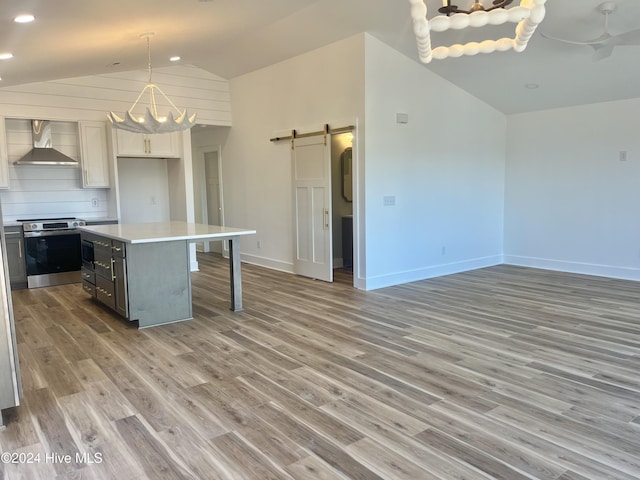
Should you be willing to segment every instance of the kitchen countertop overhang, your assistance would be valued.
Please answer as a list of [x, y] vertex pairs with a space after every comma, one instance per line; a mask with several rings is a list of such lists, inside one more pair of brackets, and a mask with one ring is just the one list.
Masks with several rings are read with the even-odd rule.
[[96, 234], [127, 243], [134, 244], [186, 240], [190, 241], [224, 239], [245, 235], [255, 234], [256, 230], [221, 226], [217, 226], [177, 221], [167, 222], [120, 224], [87, 226], [77, 227], [80, 231]]

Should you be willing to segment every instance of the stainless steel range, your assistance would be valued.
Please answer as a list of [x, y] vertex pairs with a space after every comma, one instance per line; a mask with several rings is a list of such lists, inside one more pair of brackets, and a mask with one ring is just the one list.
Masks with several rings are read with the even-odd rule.
[[28, 287], [32, 288], [81, 282], [81, 246], [80, 233], [76, 227], [85, 225], [85, 221], [74, 218], [52, 218], [50, 219], [41, 219], [19, 220], [22, 224], [24, 239], [26, 266]]

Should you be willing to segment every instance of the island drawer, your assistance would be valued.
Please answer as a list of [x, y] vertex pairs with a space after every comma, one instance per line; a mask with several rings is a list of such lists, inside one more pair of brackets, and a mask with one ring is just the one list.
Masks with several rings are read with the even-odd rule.
[[94, 284], [88, 282], [87, 280], [83, 279], [82, 283], [82, 287], [85, 292], [89, 293], [92, 297], [96, 297], [96, 288]]
[[81, 270], [82, 280], [92, 284], [93, 285], [95, 285], [95, 272], [84, 267], [83, 266]]
[[95, 290], [96, 288], [96, 298], [111, 309], [115, 309], [115, 303], [114, 286], [112, 281], [99, 276], [97, 276]]
[[110, 250], [99, 250], [95, 249], [94, 252], [94, 268], [96, 276], [104, 277], [112, 281], [113, 278], [112, 273], [112, 268], [113, 264], [111, 255]]

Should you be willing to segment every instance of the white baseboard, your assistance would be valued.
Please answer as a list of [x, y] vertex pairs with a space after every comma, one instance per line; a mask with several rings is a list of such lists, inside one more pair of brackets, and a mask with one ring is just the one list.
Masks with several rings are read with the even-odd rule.
[[640, 268], [619, 267], [615, 266], [584, 263], [523, 256], [513, 255], [504, 255], [504, 262], [505, 264], [543, 269], [573, 273], [606, 277], [627, 280], [640, 280]]
[[294, 273], [293, 268], [293, 264], [291, 263], [279, 261], [267, 258], [254, 255], [247, 254], [241, 253], [241, 261], [252, 264], [288, 273]]
[[496, 265], [503, 263], [503, 259], [502, 255], [495, 255], [493, 256], [483, 257], [464, 261], [438, 265], [430, 267], [407, 271], [399, 272], [387, 275], [383, 275], [376, 277], [368, 277], [365, 281], [365, 290], [370, 290], [437, 277]]

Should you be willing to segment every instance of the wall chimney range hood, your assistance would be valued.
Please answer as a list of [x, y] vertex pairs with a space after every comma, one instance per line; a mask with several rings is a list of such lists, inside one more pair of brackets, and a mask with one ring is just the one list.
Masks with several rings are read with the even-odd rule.
[[59, 151], [53, 148], [50, 121], [46, 120], [32, 120], [31, 124], [32, 126], [33, 149], [21, 158], [15, 162], [15, 165], [63, 165], [78, 166], [79, 162], [65, 155]]

